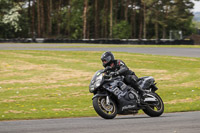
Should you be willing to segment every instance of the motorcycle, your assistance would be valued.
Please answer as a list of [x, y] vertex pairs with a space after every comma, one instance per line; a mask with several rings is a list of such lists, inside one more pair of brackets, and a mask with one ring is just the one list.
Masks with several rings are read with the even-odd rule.
[[142, 77], [137, 80], [139, 81], [137, 81], [141, 88], [145, 90], [146, 94], [146, 95], [143, 101], [145, 103], [141, 104], [141, 97], [135, 89], [130, 86], [125, 84], [123, 80], [124, 80], [124, 76], [112, 76], [109, 72], [108, 68], [105, 69], [97, 71], [92, 78], [89, 87], [89, 91], [94, 94], [93, 99], [92, 97], [93, 102], [93, 106], [95, 110], [98, 115], [105, 119], [111, 119], [115, 118], [117, 114], [123, 115], [136, 114], [138, 113], [138, 110], [142, 109], [146, 115], [153, 117], [157, 117], [163, 114], [164, 110], [164, 105], [162, 100], [159, 95], [155, 92], [158, 88], [157, 89], [156, 84], [154, 78], [150, 76], [146, 77]]

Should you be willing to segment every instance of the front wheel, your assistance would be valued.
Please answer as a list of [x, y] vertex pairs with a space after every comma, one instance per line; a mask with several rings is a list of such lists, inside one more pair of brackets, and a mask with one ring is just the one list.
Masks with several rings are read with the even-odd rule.
[[142, 110], [146, 113], [144, 114], [146, 114], [152, 117], [157, 117], [161, 115], [162, 115], [162, 114], [164, 111], [164, 105], [162, 100], [159, 95], [155, 93], [151, 93], [157, 100], [157, 102], [149, 103], [147, 103], [147, 105], [145, 109]]
[[100, 115], [102, 118], [107, 119], [112, 119], [116, 117], [117, 113], [117, 107], [115, 102], [110, 99], [110, 105], [107, 105], [106, 103], [106, 99], [105, 95], [104, 97], [98, 96], [100, 97], [95, 97], [93, 100], [93, 106], [98, 115]]

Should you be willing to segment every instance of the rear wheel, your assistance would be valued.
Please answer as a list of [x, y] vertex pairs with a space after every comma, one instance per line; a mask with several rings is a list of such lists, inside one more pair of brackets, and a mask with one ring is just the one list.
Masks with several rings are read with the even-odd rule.
[[102, 96], [98, 97], [97, 97], [93, 99], [93, 106], [98, 115], [99, 115], [103, 118], [106, 119], [112, 119], [116, 117], [117, 113], [117, 107], [115, 102], [110, 99], [110, 105], [107, 105], [106, 102], [106, 97], [100, 97]]
[[152, 117], [157, 117], [163, 114], [164, 110], [164, 105], [162, 100], [159, 95], [155, 93], [151, 93], [155, 98], [156, 96], [157, 102], [147, 103], [147, 107], [144, 109], [143, 110], [145, 113], [146, 114]]

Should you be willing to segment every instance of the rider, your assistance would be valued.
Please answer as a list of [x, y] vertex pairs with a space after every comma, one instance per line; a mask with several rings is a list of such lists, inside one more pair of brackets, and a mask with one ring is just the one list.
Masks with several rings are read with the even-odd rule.
[[129, 69], [122, 60], [115, 60], [114, 58], [114, 54], [113, 56], [112, 52], [108, 51], [104, 53], [103, 53], [101, 57], [102, 62], [104, 67], [107, 68], [105, 67], [110, 67], [112, 72], [113, 76], [118, 76], [120, 75], [125, 77], [125, 83], [129, 84], [130, 85], [135, 89], [138, 91], [142, 98], [143, 100], [145, 95], [146, 94], [144, 90], [139, 86], [137, 82], [138, 78], [133, 71], [129, 70]]

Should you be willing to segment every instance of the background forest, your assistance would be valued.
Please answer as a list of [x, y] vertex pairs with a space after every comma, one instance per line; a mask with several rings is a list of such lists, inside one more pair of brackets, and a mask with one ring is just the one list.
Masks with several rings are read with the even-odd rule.
[[164, 39], [169, 38], [169, 34], [170, 30], [178, 31], [182, 31], [183, 35], [185, 36], [189, 35], [195, 31], [195, 27], [192, 21], [193, 19], [193, 14], [191, 11], [194, 5], [191, 0], [0, 0], [0, 38], [26, 38], [30, 37], [49, 38], [60, 38], [77, 39], [106, 38], [141, 39]]

